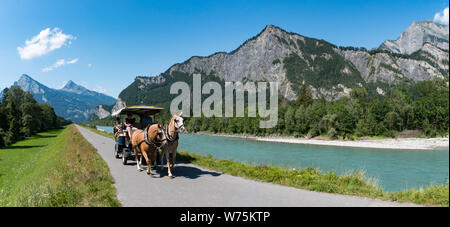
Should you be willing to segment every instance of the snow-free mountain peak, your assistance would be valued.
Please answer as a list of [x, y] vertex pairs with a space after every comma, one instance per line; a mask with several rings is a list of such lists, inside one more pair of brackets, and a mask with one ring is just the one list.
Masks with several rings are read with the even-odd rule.
[[88, 119], [89, 116], [93, 113], [93, 109], [98, 105], [102, 104], [106, 105], [110, 105], [116, 102], [115, 98], [108, 96], [104, 94], [89, 90], [84, 87], [77, 84], [71, 80], [67, 82], [65, 86], [61, 89], [56, 89], [50, 88], [42, 84], [35, 80], [27, 74], [24, 74], [13, 84], [21, 87], [23, 90], [31, 93], [37, 102], [50, 104], [54, 109], [56, 114], [74, 122], [82, 122]]
[[378, 48], [383, 50], [387, 50], [394, 53], [403, 54], [411, 54], [421, 49], [426, 43], [430, 43], [438, 48], [443, 49], [448, 51], [449, 47], [449, 27], [432, 21], [422, 21], [418, 22], [413, 22], [400, 36], [397, 40], [387, 40]]
[[89, 90], [82, 86], [77, 84], [71, 80], [69, 80], [66, 84], [61, 90], [62, 90], [78, 94], [82, 94], [88, 92], [89, 92]]
[[17, 82], [14, 83], [14, 85], [16, 85], [20, 86], [23, 90], [28, 91], [33, 94], [41, 94], [45, 93], [47, 89], [49, 88], [35, 80], [28, 75], [26, 74], [22, 74], [22, 75]]
[[[421, 52], [399, 55], [377, 50], [369, 51], [365, 48], [339, 47], [322, 39], [308, 37], [295, 33], [286, 31], [274, 25], [267, 25], [256, 35], [248, 39], [231, 52], [217, 52], [207, 56], [194, 56], [183, 62], [172, 65], [169, 69], [157, 76], [146, 77], [142, 76], [136, 77], [135, 81], [122, 91], [114, 108], [121, 106], [148, 103], [161, 106], [168, 107], [173, 96], [168, 92], [171, 85], [174, 81], [192, 82], [191, 76], [195, 73], [201, 73], [210, 80], [219, 81], [262, 81], [279, 82], [279, 92], [282, 97], [288, 100], [295, 100], [298, 96], [300, 90], [303, 85], [311, 86], [314, 98], [324, 98], [328, 100], [335, 100], [348, 95], [353, 88], [364, 87], [371, 95], [383, 95], [396, 86], [401, 86], [419, 81], [448, 77], [448, 31], [448, 27], [428, 21], [413, 23], [404, 33], [398, 41], [392, 41], [398, 50], [393, 53], [414, 52], [419, 48]], [[409, 46], [408, 40], [417, 44]]]

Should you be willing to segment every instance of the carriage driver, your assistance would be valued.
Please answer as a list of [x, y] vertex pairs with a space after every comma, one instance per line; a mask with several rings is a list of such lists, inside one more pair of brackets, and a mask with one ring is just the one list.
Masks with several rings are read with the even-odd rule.
[[146, 113], [145, 115], [141, 117], [141, 127], [144, 128], [149, 125], [152, 125], [153, 124], [153, 120], [151, 116], [151, 113]]
[[126, 129], [128, 133], [130, 140], [131, 138], [131, 131], [137, 129], [134, 125], [136, 123], [136, 119], [134, 118], [132, 118], [132, 114], [131, 113], [127, 113], [127, 119], [126, 117], [124, 125], [126, 126]]

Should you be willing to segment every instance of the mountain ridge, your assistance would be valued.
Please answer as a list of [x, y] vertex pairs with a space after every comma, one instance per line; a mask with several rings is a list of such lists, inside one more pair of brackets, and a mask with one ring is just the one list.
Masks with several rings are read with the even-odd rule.
[[100, 104], [110, 105], [115, 103], [116, 99], [107, 95], [92, 91], [82, 86], [75, 83], [71, 80], [61, 89], [50, 88], [34, 79], [26, 74], [22, 74], [18, 81], [14, 82], [14, 86], [20, 86], [23, 90], [31, 93], [38, 103], [48, 103], [54, 108], [57, 115], [73, 121], [74, 122], [82, 122], [88, 119], [93, 112], [93, 109]]
[[[417, 51], [411, 54], [400, 54], [377, 48], [369, 51], [365, 49], [339, 47], [322, 39], [312, 38], [288, 31], [274, 25], [267, 25], [258, 34], [244, 42], [234, 50], [229, 52], [217, 52], [207, 56], [193, 56], [183, 62], [174, 64], [161, 74], [152, 77], [138, 76], [135, 81], [121, 92], [117, 103], [122, 106], [127, 105], [146, 103], [167, 105], [167, 98], [161, 96], [168, 96], [168, 82], [177, 78], [188, 81], [189, 77], [194, 73], [202, 73], [206, 75], [213, 75], [216, 79], [226, 81], [273, 81], [280, 82], [280, 93], [286, 100], [295, 100], [302, 84], [306, 84], [312, 88], [315, 98], [338, 99], [349, 94], [353, 87], [364, 87], [374, 94], [383, 95], [393, 86], [399, 86], [437, 77], [448, 77], [448, 51], [437, 46], [427, 42]], [[165, 101], [158, 104], [158, 99], [148, 97], [159, 97]]]
[[449, 47], [449, 27], [435, 22], [426, 20], [426, 21], [413, 22], [396, 40], [387, 40], [382, 43], [378, 49], [386, 50], [390, 51], [394, 53], [407, 54], [411, 54], [421, 49], [425, 43], [433, 43], [437, 46], [448, 51]]

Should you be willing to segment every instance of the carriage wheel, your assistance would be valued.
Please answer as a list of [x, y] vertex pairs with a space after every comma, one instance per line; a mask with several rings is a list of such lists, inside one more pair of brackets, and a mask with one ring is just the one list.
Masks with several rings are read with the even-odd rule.
[[122, 151], [122, 161], [123, 165], [127, 165], [127, 158], [128, 160], [126, 153], [126, 151]]
[[115, 145], [114, 155], [117, 160], [119, 157], [118, 151], [119, 149], [117, 142]]

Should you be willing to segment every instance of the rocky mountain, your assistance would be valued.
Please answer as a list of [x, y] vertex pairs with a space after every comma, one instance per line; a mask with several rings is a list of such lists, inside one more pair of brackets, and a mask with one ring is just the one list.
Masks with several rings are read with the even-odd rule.
[[99, 105], [94, 108], [93, 111], [92, 115], [88, 118], [89, 121], [93, 120], [102, 119], [109, 117], [112, 114], [125, 107], [126, 107], [126, 103], [124, 102], [119, 98], [114, 105]]
[[89, 120], [102, 119], [107, 117], [111, 115], [112, 111], [112, 105], [105, 105], [101, 104], [94, 108], [93, 113], [90, 118]]
[[50, 88], [40, 83], [24, 73], [14, 85], [18, 85], [24, 90], [30, 92], [39, 103], [49, 103], [54, 109], [57, 115], [73, 121], [74, 122], [82, 122], [88, 119], [92, 114], [94, 108], [100, 104], [110, 105], [115, 103], [116, 99], [112, 97], [96, 92], [87, 89], [70, 81], [61, 89], [56, 89]]
[[92, 91], [91, 91], [81, 86], [76, 84], [71, 80], [69, 80], [66, 84], [61, 90], [68, 91], [66, 92], [71, 92], [77, 94], [96, 96], [97, 95], [102, 95], [96, 92]]
[[[429, 31], [422, 36], [426, 38], [418, 50], [409, 47], [405, 49], [402, 44], [400, 50], [407, 49], [411, 54], [392, 52], [382, 48], [368, 51], [364, 48], [338, 47], [324, 40], [312, 38], [289, 32], [272, 25], [266, 26], [259, 34], [243, 43], [240, 47], [229, 53], [219, 52], [206, 57], [194, 56], [182, 63], [175, 64], [162, 74], [152, 77], [137, 76], [135, 81], [122, 91], [114, 109], [120, 106], [144, 103], [168, 107], [171, 101], [176, 95], [169, 94], [171, 84], [177, 81], [183, 81], [189, 84], [193, 82], [191, 77], [193, 73], [202, 73], [204, 82], [209, 81], [276, 81], [280, 83], [279, 91], [281, 96], [288, 100], [295, 100], [302, 84], [308, 85], [312, 88], [315, 98], [323, 97], [328, 100], [335, 99], [348, 95], [353, 87], [365, 87], [373, 95], [385, 95], [391, 88], [437, 77], [448, 78], [449, 73], [448, 58], [448, 41], [446, 50], [444, 36], [436, 31], [441, 29], [441, 25], [434, 25], [427, 22], [420, 22], [415, 24], [428, 24]], [[436, 42], [425, 42], [432, 36], [428, 34], [434, 34]], [[405, 40], [412, 35], [402, 35], [401, 40]]]
[[413, 22], [400, 36], [397, 40], [387, 40], [378, 48], [383, 50], [387, 50], [394, 53], [405, 54], [411, 54], [421, 49], [425, 45], [423, 44], [429, 43], [436, 47], [447, 51], [448, 53], [449, 47], [449, 27], [432, 21], [423, 21], [419, 22]]

